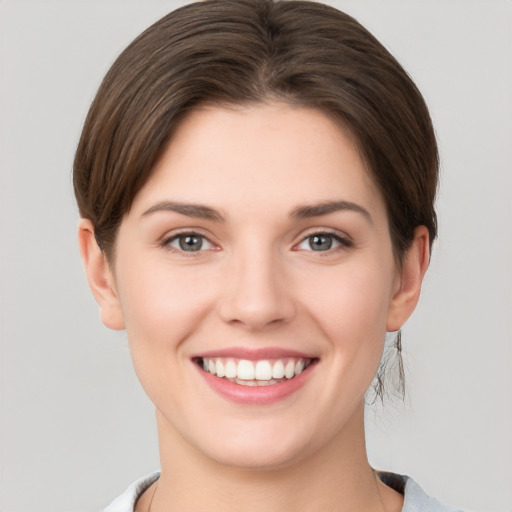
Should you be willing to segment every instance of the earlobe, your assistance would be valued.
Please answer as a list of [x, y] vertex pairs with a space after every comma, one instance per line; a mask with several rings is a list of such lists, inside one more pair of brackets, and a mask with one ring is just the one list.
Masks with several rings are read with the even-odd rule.
[[393, 296], [388, 312], [386, 329], [390, 332], [399, 330], [415, 309], [420, 295], [421, 287], [424, 276], [429, 264], [430, 254], [428, 229], [424, 226], [420, 226], [416, 228], [413, 241], [410, 247], [404, 255], [403, 262], [400, 272], [400, 279], [396, 290]]
[[86, 219], [82, 219], [79, 224], [78, 237], [80, 251], [87, 279], [92, 292], [100, 308], [100, 316], [103, 323], [108, 327], [115, 330], [121, 330], [125, 328], [124, 318], [115, 285], [114, 277], [109, 263], [105, 255], [100, 249], [94, 235], [94, 228], [90, 220]]

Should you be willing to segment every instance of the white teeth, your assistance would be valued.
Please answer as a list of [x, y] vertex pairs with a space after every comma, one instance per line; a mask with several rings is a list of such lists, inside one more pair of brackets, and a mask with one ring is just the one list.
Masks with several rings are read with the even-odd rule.
[[291, 360], [289, 361], [288, 361], [285, 367], [285, 376], [287, 379], [291, 379], [295, 374], [295, 361]]
[[256, 386], [277, 384], [285, 378], [290, 379], [302, 373], [309, 364], [310, 360], [299, 358], [288, 358], [283, 360], [279, 359], [272, 362], [268, 360], [253, 361], [244, 359], [237, 361], [233, 359], [213, 358], [202, 358], [202, 366], [204, 370], [220, 378], [224, 377], [235, 382], [250, 386]]
[[283, 362], [280, 359], [273, 364], [272, 371], [272, 378], [275, 379], [281, 379], [283, 378], [285, 374], [285, 370]]
[[233, 382], [235, 382], [238, 384], [251, 387], [261, 387], [273, 385], [278, 383], [275, 379], [261, 381], [257, 380], [253, 380], [247, 381], [245, 380], [233, 379]]
[[237, 371], [237, 375], [238, 379], [245, 380], [254, 380], [255, 376], [255, 368], [253, 362], [248, 360], [240, 360], [238, 364]]
[[255, 372], [255, 376], [256, 380], [262, 380], [269, 381], [272, 377], [272, 368], [269, 361], [264, 360], [262, 361], [258, 361], [256, 365]]
[[224, 365], [220, 359], [219, 358], [216, 362], [216, 375], [219, 377], [224, 377], [225, 375], [225, 370]]
[[225, 369], [225, 374], [226, 378], [236, 378], [237, 376], [237, 367], [236, 363], [232, 360], [231, 359], [226, 362]]
[[254, 387], [258, 386], [258, 382], [254, 380], [248, 380], [236, 379], [235, 382], [237, 382], [239, 384], [250, 387]]

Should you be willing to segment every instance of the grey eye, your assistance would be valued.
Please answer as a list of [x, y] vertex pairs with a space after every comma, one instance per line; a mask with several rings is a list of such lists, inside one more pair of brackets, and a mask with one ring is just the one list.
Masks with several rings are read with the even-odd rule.
[[296, 247], [297, 249], [305, 251], [324, 252], [333, 251], [342, 247], [350, 248], [353, 244], [349, 239], [333, 233], [325, 232], [317, 232], [305, 237]]
[[166, 242], [165, 246], [166, 245], [176, 250], [184, 252], [197, 252], [207, 250], [213, 247], [212, 243], [204, 236], [196, 233], [184, 233], [176, 235]]
[[184, 251], [198, 251], [202, 249], [203, 243], [203, 237], [195, 235], [181, 235], [178, 239], [180, 249]]
[[317, 234], [310, 236], [307, 240], [310, 247], [313, 251], [326, 251], [332, 248], [333, 244], [333, 236], [326, 234]]

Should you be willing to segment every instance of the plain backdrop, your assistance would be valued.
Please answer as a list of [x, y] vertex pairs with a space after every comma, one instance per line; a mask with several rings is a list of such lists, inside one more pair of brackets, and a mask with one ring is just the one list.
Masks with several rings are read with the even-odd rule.
[[[0, 100], [1, 342], [0, 509], [4, 512], [82, 512], [102, 509], [134, 479], [159, 467], [153, 410], [132, 372], [124, 333], [110, 332], [100, 324], [97, 307], [83, 277], [76, 241], [77, 214], [72, 195], [71, 164], [82, 123], [99, 82], [118, 53], [145, 27], [183, 2], [156, 0], [63, 1], [37, 0], [5, 0], [0, 3]], [[438, 205], [440, 232], [420, 306], [403, 331], [408, 387], [407, 400], [368, 409], [368, 448], [374, 466], [414, 476], [428, 492], [442, 500], [473, 512], [510, 512], [512, 508], [511, 312], [512, 262], [512, 2], [505, 0], [400, 0], [355, 0], [329, 2], [355, 16], [389, 48], [414, 78], [429, 104], [439, 140], [442, 160], [442, 176]]]

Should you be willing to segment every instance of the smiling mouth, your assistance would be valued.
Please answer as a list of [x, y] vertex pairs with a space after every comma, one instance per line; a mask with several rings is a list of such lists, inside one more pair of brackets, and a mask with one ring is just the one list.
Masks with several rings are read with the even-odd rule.
[[303, 372], [314, 363], [318, 359], [304, 358], [288, 358], [271, 360], [267, 359], [254, 361], [246, 359], [240, 359], [216, 357], [197, 357], [196, 361], [200, 368], [214, 376], [244, 386], [269, 386], [279, 384], [291, 380]]

